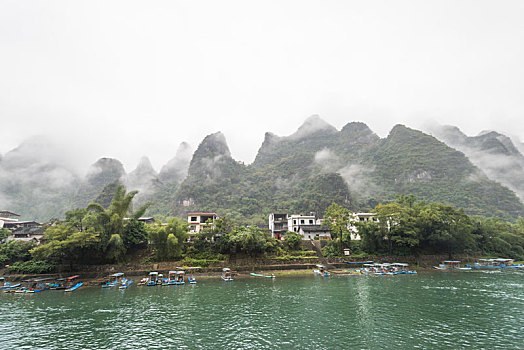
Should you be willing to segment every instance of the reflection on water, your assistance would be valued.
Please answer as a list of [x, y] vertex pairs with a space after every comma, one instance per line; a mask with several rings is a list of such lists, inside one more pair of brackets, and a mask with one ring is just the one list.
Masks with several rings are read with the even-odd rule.
[[267, 279], [246, 278], [227, 283], [217, 280], [202, 280], [196, 285], [160, 287], [132, 287], [123, 291], [115, 289], [83, 288], [69, 294], [59, 291], [51, 291], [30, 295], [0, 294], [0, 343], [3, 348], [42, 349], [137, 349], [141, 348], [154, 349], [179, 348], [194, 349], [297, 349], [349, 349], [471, 348], [508, 349], [519, 348], [523, 345], [524, 295], [524, 274], [516, 272], [491, 274], [479, 272], [465, 273], [439, 273], [405, 276], [334, 276], [330, 278], [306, 277]]

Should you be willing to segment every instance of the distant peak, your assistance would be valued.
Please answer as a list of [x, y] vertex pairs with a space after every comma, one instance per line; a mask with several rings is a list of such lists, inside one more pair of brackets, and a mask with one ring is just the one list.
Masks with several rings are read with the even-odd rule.
[[231, 155], [225, 136], [222, 132], [216, 132], [205, 137], [198, 147], [194, 155], [196, 157], [214, 157], [220, 155], [230, 157]]
[[140, 159], [138, 164], [136, 170], [153, 170], [154, 172], [154, 169], [151, 163], [149, 158], [146, 156], [142, 156]]
[[293, 135], [289, 137], [297, 139], [319, 132], [336, 132], [337, 130], [336, 128], [322, 119], [317, 115], [309, 116]]
[[341, 132], [346, 133], [355, 133], [368, 132], [372, 132], [372, 130], [365, 123], [361, 122], [349, 122], [342, 128]]

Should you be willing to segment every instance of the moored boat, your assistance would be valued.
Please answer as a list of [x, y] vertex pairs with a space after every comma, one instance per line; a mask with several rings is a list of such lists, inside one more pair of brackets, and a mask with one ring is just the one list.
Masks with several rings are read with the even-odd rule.
[[27, 293], [36, 293], [45, 291], [50, 289], [52, 285], [48, 282], [44, 282], [52, 279], [47, 277], [45, 278], [36, 278], [28, 280], [26, 281], [30, 283], [30, 286], [24, 291]]
[[122, 279], [123, 279], [124, 273], [120, 272], [119, 273], [115, 273], [110, 275], [107, 282], [101, 286], [103, 287], [101, 288], [110, 288], [115, 286], [121, 283]]
[[187, 279], [190, 285], [191, 284], [196, 284], [197, 282], [195, 278], [196, 277], [190, 276], [188, 276]]
[[514, 259], [504, 258], [493, 258], [491, 259], [480, 259], [472, 265], [467, 265], [467, 267], [475, 269], [524, 269], [524, 264], [514, 264]]
[[65, 292], [71, 292], [79, 288], [83, 285], [83, 282], [79, 282], [74, 285], [66, 289], [65, 288]]
[[121, 286], [119, 286], [119, 289], [126, 289], [133, 284], [134, 281], [132, 280], [124, 279], [122, 282]]
[[231, 271], [230, 268], [223, 268], [223, 272], [221, 276], [222, 279], [227, 282], [230, 282], [234, 280], [232, 277]]
[[325, 271], [325, 266], [320, 264], [315, 266], [318, 268], [313, 270], [314, 274], [319, 275], [323, 277], [329, 277], [330, 275], [330, 274], [326, 269]]
[[434, 266], [434, 268], [443, 271], [464, 271], [471, 270], [471, 267], [467, 266], [463, 267], [459, 264], [461, 263], [460, 261], [452, 260], [447, 260], [442, 262], [439, 266]]
[[159, 283], [158, 282], [159, 273], [155, 271], [154, 272], [150, 272], [149, 277], [149, 281], [145, 284], [148, 286], [155, 286]]
[[256, 277], [272, 278], [275, 278], [275, 275], [274, 274], [268, 275], [258, 274], [254, 273], [250, 273], [251, 276]]

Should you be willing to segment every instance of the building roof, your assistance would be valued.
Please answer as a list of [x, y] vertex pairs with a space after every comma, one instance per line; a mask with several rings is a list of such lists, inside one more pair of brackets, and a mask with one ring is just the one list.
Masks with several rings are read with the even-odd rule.
[[20, 217], [20, 215], [9, 211], [0, 211], [0, 215], [4, 214], [5, 216], [5, 214], [13, 216], [17, 216]]
[[16, 221], [12, 222], [5, 222], [4, 225], [12, 226], [25, 225], [29, 224], [33, 224], [41, 226], [42, 224], [35, 221]]
[[305, 232], [331, 232], [330, 228], [328, 226], [320, 225], [302, 225], [304, 226], [299, 226], [299, 230], [301, 230]]
[[212, 215], [219, 216], [215, 213], [189, 213], [187, 214], [188, 216], [193, 215]]

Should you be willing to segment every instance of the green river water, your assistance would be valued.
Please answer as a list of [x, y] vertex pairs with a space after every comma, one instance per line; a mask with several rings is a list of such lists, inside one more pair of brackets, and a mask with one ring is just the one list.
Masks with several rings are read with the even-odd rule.
[[49, 291], [33, 294], [0, 294], [0, 349], [298, 349], [524, 349], [524, 272], [467, 272], [459, 273], [423, 272], [416, 275], [381, 276], [285, 277], [272, 279], [245, 277], [228, 283], [216, 278], [201, 279], [197, 285], [158, 287], [132, 286], [126, 290], [86, 287], [69, 294], [59, 291]]

